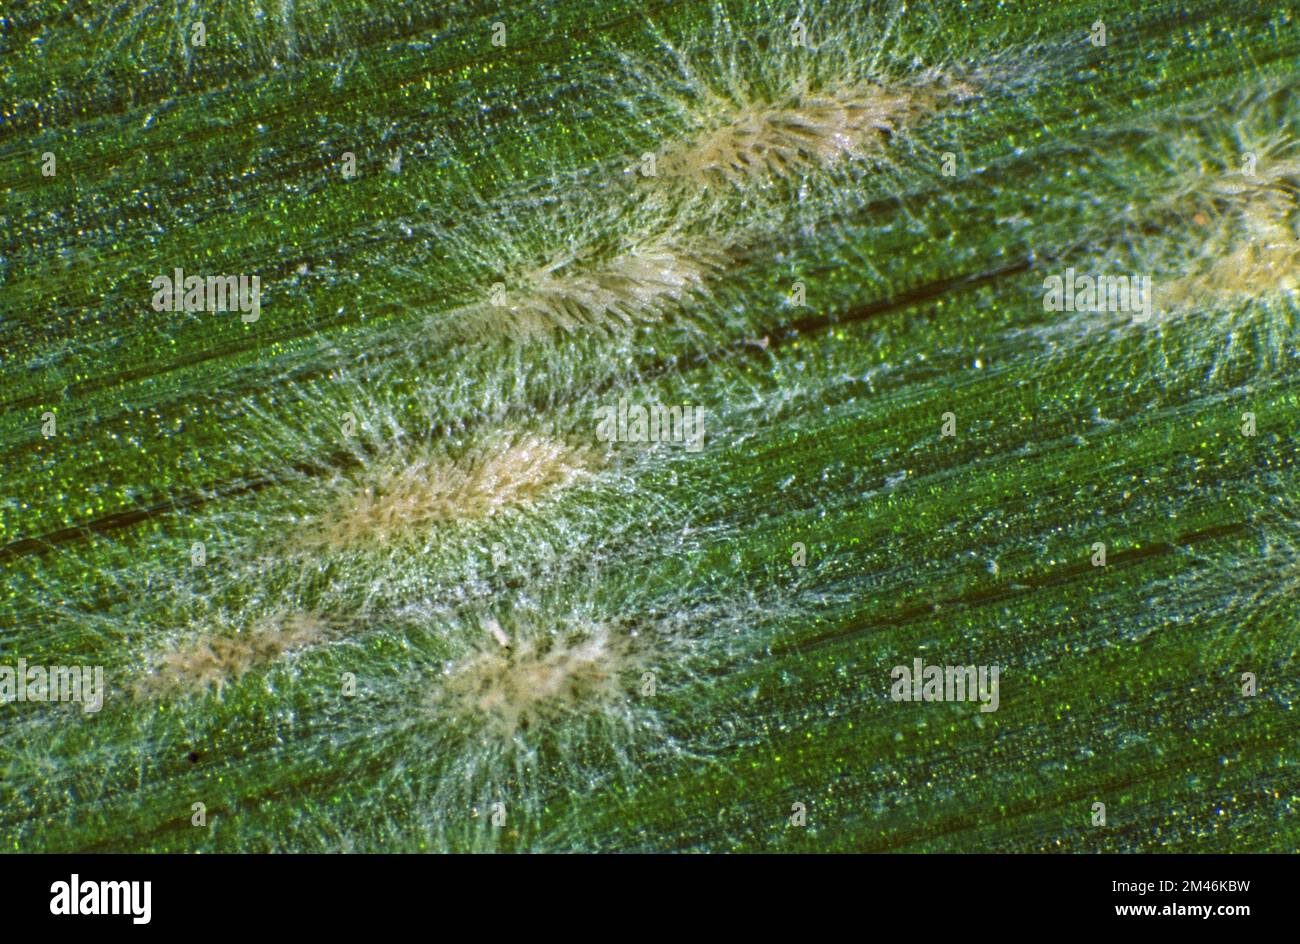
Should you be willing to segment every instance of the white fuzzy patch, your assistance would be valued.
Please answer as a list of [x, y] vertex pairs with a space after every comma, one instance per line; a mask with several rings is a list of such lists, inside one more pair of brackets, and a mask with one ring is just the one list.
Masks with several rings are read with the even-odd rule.
[[415, 537], [427, 529], [490, 517], [498, 514], [527, 507], [572, 484], [599, 465], [598, 453], [540, 434], [499, 435], [460, 457], [433, 454], [409, 453], [377, 457], [357, 475], [341, 477], [331, 485], [335, 495], [327, 510], [311, 518], [298, 536], [304, 546], [346, 550], [390, 546]]

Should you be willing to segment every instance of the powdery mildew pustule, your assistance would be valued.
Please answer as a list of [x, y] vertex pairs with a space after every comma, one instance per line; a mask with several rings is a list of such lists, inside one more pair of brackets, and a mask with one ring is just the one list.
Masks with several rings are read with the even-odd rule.
[[324, 620], [309, 614], [293, 614], [280, 618], [265, 620], [244, 631], [229, 633], [219, 631], [188, 637], [149, 657], [150, 669], [133, 685], [136, 698], [154, 698], [214, 691], [220, 694], [226, 685], [237, 682], [252, 670], [275, 662], [288, 654], [322, 643], [327, 639], [327, 626]]
[[838, 84], [818, 89], [806, 86], [775, 102], [757, 97], [734, 101], [712, 94], [702, 101], [696, 118], [702, 129], [685, 141], [668, 146], [650, 183], [708, 185], [758, 186], [777, 178], [796, 178], [811, 171], [833, 169], [847, 161], [867, 159], [881, 154], [893, 138], [913, 129], [947, 107], [974, 98], [978, 94], [974, 85], [933, 70], [902, 84], [887, 86], [870, 82]]
[[540, 433], [500, 436], [460, 457], [428, 454], [379, 456], [356, 476], [342, 477], [334, 485], [334, 495], [327, 510], [309, 520], [297, 536], [302, 546], [346, 550], [389, 546], [414, 539], [429, 529], [487, 518], [498, 514], [530, 507], [580, 480], [601, 465], [601, 454]]
[[1231, 300], [1294, 293], [1300, 289], [1300, 209], [1300, 159], [1295, 156], [1294, 142], [1284, 139], [1257, 156], [1253, 172], [1223, 170], [1209, 177], [1203, 188], [1184, 197], [1189, 225], [1203, 238], [1203, 248], [1187, 274], [1170, 285], [1170, 301], [1174, 304], [1188, 303], [1208, 296]]
[[[763, 647], [754, 639], [756, 627], [771, 626], [795, 612], [788, 586], [779, 593], [729, 595], [705, 602], [695, 598], [696, 589], [682, 586], [644, 597], [635, 580], [598, 573], [562, 589], [538, 587], [498, 602], [490, 614], [415, 609], [409, 634], [424, 653], [414, 687], [405, 681], [390, 693], [393, 714], [375, 730], [401, 738], [411, 735], [410, 746], [384, 753], [427, 772], [430, 821], [440, 829], [463, 822], [459, 811], [502, 803], [525, 831], [523, 847], [542, 848], [532, 830], [541, 822], [551, 801], [615, 784], [632, 786], [648, 766], [686, 756], [704, 759], [717, 747], [708, 736], [685, 740], [676, 722], [688, 723], [686, 703], [706, 680], [701, 668], [731, 664]], [[621, 603], [612, 611], [609, 596]], [[485, 828], [478, 837], [496, 835]]]
[[583, 582], [554, 593], [542, 587], [504, 600], [491, 611], [443, 611], [434, 600], [406, 611], [406, 634], [415, 659], [391, 688], [377, 687], [374, 732], [362, 749], [391, 764], [394, 771], [421, 771], [422, 817], [441, 846], [499, 842], [504, 832], [465, 812], [507, 809], [507, 827], [515, 829], [525, 846], [541, 822], [549, 800], [572, 790], [589, 790], [601, 783], [627, 782], [637, 774], [636, 762], [650, 755], [676, 754], [678, 743], [664, 728], [658, 709], [664, 694], [654, 690], [654, 678], [675, 690], [693, 677], [666, 626], [610, 614], [588, 594], [596, 585]]
[[695, 297], [707, 295], [710, 281], [725, 271], [728, 260], [725, 251], [701, 241], [658, 236], [632, 248], [605, 262], [587, 262], [571, 251], [496, 287], [496, 296], [457, 314], [455, 319], [469, 335], [498, 332], [523, 340], [545, 339], [559, 332], [594, 330], [605, 332], [623, 331], [663, 319]]
[[641, 660], [633, 638], [603, 625], [586, 626], [551, 635], [511, 639], [494, 619], [484, 625], [485, 641], [473, 652], [450, 664], [436, 687], [432, 701], [435, 712], [445, 712], [506, 742], [544, 723], [554, 723], [568, 716], [608, 713], [631, 695], [631, 677]]
[[[1260, 89], [1209, 114], [1178, 115], [1149, 129], [1149, 139], [1136, 165], [1132, 154], [1112, 159], [1113, 178], [1132, 181], [1122, 195], [1124, 211], [1113, 215], [1095, 241], [1107, 248], [1094, 262], [1095, 269], [1122, 259], [1124, 269], [1151, 275], [1152, 317], [1137, 320], [1125, 315], [1120, 328], [1148, 332], [1158, 344], [1170, 337], [1216, 380], [1243, 376], [1242, 371], [1273, 371], [1294, 356], [1297, 341], [1295, 309], [1300, 282], [1300, 151], [1293, 133], [1297, 125], [1289, 87]], [[1113, 329], [1117, 322], [1087, 316], [1071, 323], [1085, 332]], [[1115, 221], [1131, 216], [1127, 225]]]

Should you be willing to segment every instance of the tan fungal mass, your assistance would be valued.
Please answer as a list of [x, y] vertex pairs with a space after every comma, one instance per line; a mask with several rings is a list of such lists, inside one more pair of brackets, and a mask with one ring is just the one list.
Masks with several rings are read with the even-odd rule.
[[526, 639], [503, 645], [499, 627], [490, 631], [495, 641], [485, 641], [484, 647], [451, 666], [442, 678], [433, 699], [435, 710], [449, 712], [472, 724], [479, 724], [506, 740], [543, 721], [573, 713], [594, 713], [625, 698], [623, 679], [636, 660], [631, 640], [599, 625], [565, 636]]
[[212, 690], [221, 691], [226, 684], [237, 681], [253, 669], [274, 662], [286, 654], [325, 641], [325, 624], [317, 618], [306, 614], [295, 614], [279, 619], [266, 621], [246, 631], [227, 634], [214, 633], [186, 640], [152, 657], [149, 672], [136, 681], [135, 697], [154, 698], [174, 694], [197, 693]]
[[599, 464], [597, 454], [545, 436], [532, 433], [502, 438], [458, 458], [417, 456], [402, 462], [380, 462], [364, 471], [359, 479], [344, 481], [330, 509], [307, 524], [301, 535], [303, 544], [343, 550], [390, 545], [413, 539], [429, 528], [480, 519], [528, 506], [575, 482]]
[[619, 331], [658, 320], [692, 298], [708, 292], [708, 281], [724, 269], [727, 259], [719, 248], [664, 237], [636, 247], [606, 261], [593, 264], [570, 253], [523, 275], [514, 284], [506, 286], [503, 303], [477, 306], [469, 330], [478, 334], [486, 325], [525, 340], [582, 330]]
[[1300, 159], [1269, 161], [1262, 155], [1253, 176], [1227, 170], [1214, 178], [1193, 197], [1187, 197], [1185, 213], [1194, 229], [1203, 234], [1198, 254], [1187, 274], [1170, 285], [1170, 302], [1193, 302], [1208, 295], [1231, 298], [1246, 298], [1300, 290]]
[[975, 87], [929, 72], [912, 83], [890, 88], [874, 84], [847, 85], [820, 91], [805, 91], [778, 102], [757, 101], [717, 107], [715, 121], [688, 143], [670, 150], [659, 164], [655, 177], [671, 182], [684, 179], [699, 184], [751, 185], [769, 179], [799, 175], [818, 168], [831, 168], [848, 160], [868, 157], [880, 151], [892, 137], [917, 126], [944, 107], [976, 96]]

